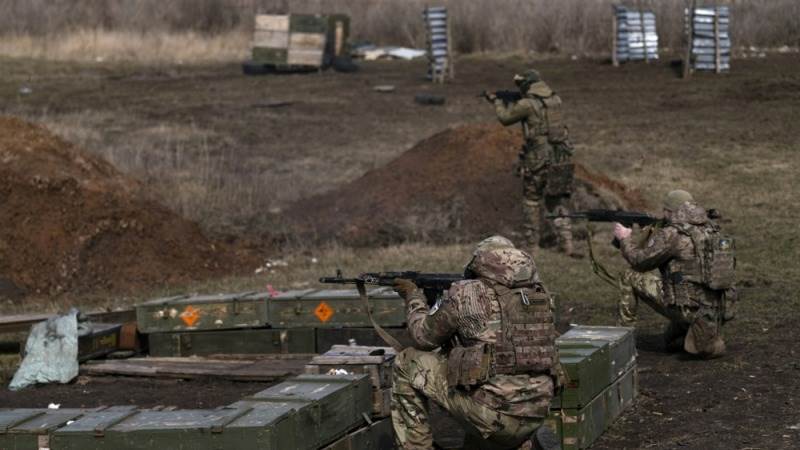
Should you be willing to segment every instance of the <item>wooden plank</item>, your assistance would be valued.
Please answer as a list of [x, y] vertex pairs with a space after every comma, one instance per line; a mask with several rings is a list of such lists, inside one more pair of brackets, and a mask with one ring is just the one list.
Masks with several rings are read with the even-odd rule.
[[288, 376], [302, 373], [305, 365], [310, 361], [306, 358], [270, 358], [255, 360], [212, 360], [205, 358], [132, 358], [125, 360], [117, 360], [99, 361], [81, 365], [81, 372], [90, 375], [115, 375], [189, 379], [196, 378], [217, 378], [242, 381], [271, 381]]
[[[28, 331], [33, 324], [44, 321], [56, 315], [54, 314], [27, 314], [25, 315], [10, 315], [0, 317], [0, 334]], [[86, 314], [93, 322], [110, 323], [122, 323], [136, 321], [135, 310], [110, 311], [94, 312]]]
[[289, 45], [289, 31], [265, 30], [255, 30], [252, 46], [257, 47], [277, 49], [286, 49]]
[[303, 50], [320, 50], [324, 49], [325, 43], [326, 35], [321, 33], [308, 33], [292, 32], [289, 37], [289, 47], [290, 51], [294, 49]]
[[322, 65], [323, 50], [304, 50], [292, 49], [290, 48], [288, 53], [287, 64], [295, 66], [309, 66], [318, 67]]
[[255, 15], [255, 30], [265, 30], [282, 31], [289, 32], [290, 20], [288, 15]]

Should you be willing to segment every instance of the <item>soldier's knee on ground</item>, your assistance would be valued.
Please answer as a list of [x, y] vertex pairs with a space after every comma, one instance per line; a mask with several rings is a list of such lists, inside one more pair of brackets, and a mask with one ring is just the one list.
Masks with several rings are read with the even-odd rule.
[[713, 318], [705, 317], [698, 317], [690, 326], [684, 341], [684, 348], [688, 353], [696, 355], [702, 358], [709, 359], [718, 357], [724, 355], [726, 349], [726, 345], [720, 333], [719, 325]]

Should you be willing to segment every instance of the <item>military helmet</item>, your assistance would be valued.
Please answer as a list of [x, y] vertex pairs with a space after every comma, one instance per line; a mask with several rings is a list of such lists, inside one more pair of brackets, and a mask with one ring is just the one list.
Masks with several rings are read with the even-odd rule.
[[496, 282], [506, 286], [510, 287], [519, 282], [525, 282], [533, 279], [535, 272], [535, 266], [531, 257], [526, 253], [518, 249], [511, 247], [506, 247], [481, 251], [474, 257], [468, 267], [468, 271], [476, 275]]
[[538, 71], [533, 69], [529, 69], [521, 74], [516, 74], [513, 79], [516, 84], [523, 92], [528, 90], [531, 85], [537, 82], [541, 81], [541, 77]]
[[677, 210], [680, 206], [687, 202], [694, 201], [692, 196], [688, 191], [677, 189], [679, 190], [673, 190], [666, 194], [663, 200], [663, 208], [669, 211], [673, 211]]
[[477, 256], [477, 254], [483, 251], [486, 251], [503, 248], [515, 248], [514, 244], [508, 239], [502, 236], [498, 235], [494, 235], [485, 239], [477, 244], [476, 248], [473, 253], [473, 256]]

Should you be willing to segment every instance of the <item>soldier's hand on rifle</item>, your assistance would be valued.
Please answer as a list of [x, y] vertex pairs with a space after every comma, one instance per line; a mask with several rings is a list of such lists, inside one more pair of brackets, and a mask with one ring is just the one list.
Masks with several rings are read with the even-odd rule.
[[393, 289], [403, 298], [407, 300], [410, 294], [414, 292], [417, 288], [414, 282], [407, 279], [397, 278], [393, 280]]
[[494, 93], [491, 93], [487, 91], [483, 91], [482, 95], [487, 101], [493, 103], [494, 101], [497, 97]]
[[632, 229], [628, 228], [617, 222], [614, 222], [614, 235], [617, 240], [622, 241], [630, 237], [632, 233]]

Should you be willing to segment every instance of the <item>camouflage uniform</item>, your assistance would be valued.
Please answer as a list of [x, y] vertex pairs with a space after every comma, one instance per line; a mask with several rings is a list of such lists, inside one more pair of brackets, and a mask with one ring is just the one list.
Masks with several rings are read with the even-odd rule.
[[[621, 325], [631, 325], [637, 320], [636, 311], [640, 300], [671, 321], [664, 335], [667, 348], [675, 350], [682, 348], [691, 353], [706, 357], [718, 356], [724, 352], [725, 346], [721, 333], [723, 292], [711, 289], [703, 285], [698, 274], [699, 258], [690, 233], [692, 228], [710, 232], [717, 226], [708, 219], [706, 210], [691, 201], [683, 204], [675, 210], [666, 225], [648, 229], [649, 236], [642, 245], [636, 245], [631, 238], [624, 239], [620, 246], [623, 255], [633, 269], [624, 273], [620, 280], [622, 294], [619, 305], [619, 320]], [[659, 274], [648, 272], [657, 269]]]
[[[513, 353], [520, 348], [509, 349], [508, 342], [518, 325], [500, 310], [507, 306], [511, 286], [525, 284], [525, 293], [541, 288], [531, 256], [512, 247], [496, 248], [490, 247], [477, 250], [466, 271], [472, 278], [454, 284], [449, 291], [433, 308], [429, 308], [422, 293], [418, 289], [407, 295], [408, 328], [415, 348], [407, 348], [397, 356], [393, 373], [392, 418], [398, 444], [403, 449], [433, 449], [433, 435], [429, 424], [427, 401], [432, 400], [463, 424], [468, 435], [465, 444], [469, 448], [486, 448], [509, 449], [519, 447], [540, 426], [547, 414], [554, 389], [553, 368], [558, 364], [554, 346], [555, 332], [550, 301], [537, 312], [540, 323], [522, 339], [535, 353]], [[531, 367], [532, 362], [536, 369], [512, 370], [516, 367]], [[538, 341], [529, 340], [534, 333]], [[478, 359], [470, 359], [469, 355], [478, 355]]]
[[524, 144], [520, 153], [519, 172], [523, 179], [523, 211], [526, 243], [529, 248], [550, 246], [556, 241], [563, 252], [573, 254], [573, 244], [570, 218], [560, 218], [549, 221], [546, 214], [567, 214], [573, 179], [573, 166], [569, 161], [572, 149], [567, 137], [567, 130], [561, 123], [561, 100], [539, 76], [535, 71], [529, 71], [522, 77], [518, 75], [514, 80], [519, 82], [524, 78], [536, 81], [529, 84], [519, 83], [523, 96], [519, 101], [506, 104], [500, 97], [494, 100], [497, 117], [503, 125], [508, 126], [518, 122], [522, 124]]

